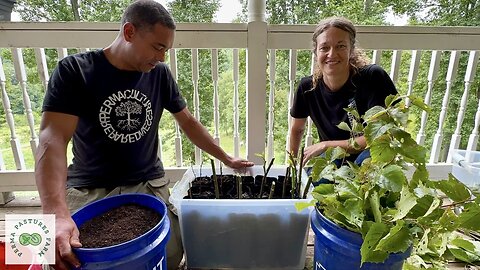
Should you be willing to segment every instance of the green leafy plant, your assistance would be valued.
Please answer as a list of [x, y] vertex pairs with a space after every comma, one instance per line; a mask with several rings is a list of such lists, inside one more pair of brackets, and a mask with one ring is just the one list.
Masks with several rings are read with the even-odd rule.
[[[345, 166], [338, 167], [332, 162], [349, 156], [343, 148], [328, 149], [324, 156], [313, 158], [312, 179], [326, 178], [332, 183], [319, 185], [311, 192], [314, 199], [310, 204], [297, 203], [297, 209], [313, 204], [326, 218], [347, 229], [361, 234], [364, 241], [361, 247], [361, 262], [382, 262], [392, 253], [404, 252], [412, 246], [412, 254], [404, 265], [404, 269], [420, 269], [425, 268], [446, 269], [445, 265], [448, 259], [455, 258], [470, 263], [480, 260], [480, 243], [459, 235], [458, 230], [465, 232], [480, 231], [480, 200], [475, 193], [450, 174], [447, 180], [436, 181], [430, 180], [426, 165], [427, 150], [416, 143], [405, 129], [408, 122], [408, 107], [404, 104], [407, 98], [411, 104], [428, 111], [428, 106], [414, 96], [388, 96], [385, 101], [386, 107], [377, 106], [368, 110], [363, 117], [363, 124], [357, 111], [348, 110], [354, 117], [353, 129], [343, 122], [339, 127], [352, 133], [363, 131], [372, 157], [365, 160], [360, 166], [348, 161]], [[406, 173], [409, 166], [413, 166], [413, 174]]]

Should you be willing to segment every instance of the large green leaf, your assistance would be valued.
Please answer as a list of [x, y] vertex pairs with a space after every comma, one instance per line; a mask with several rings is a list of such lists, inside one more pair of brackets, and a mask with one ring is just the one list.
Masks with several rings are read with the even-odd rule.
[[333, 162], [338, 159], [342, 159], [349, 155], [345, 150], [344, 148], [340, 147], [337, 147], [333, 148], [332, 154], [330, 158], [330, 162]]
[[417, 197], [409, 191], [408, 187], [404, 186], [401, 191], [401, 196], [397, 206], [398, 211], [397, 212], [393, 217], [393, 221], [399, 220], [405, 217], [409, 212], [417, 203]]
[[449, 247], [449, 251], [459, 260], [469, 263], [471, 263], [479, 260], [480, 258], [480, 257], [476, 256], [474, 255], [476, 254], [472, 254], [462, 249], [453, 247]]
[[385, 98], [385, 103], [386, 107], [390, 107], [395, 101], [399, 100], [399, 95], [390, 95]]
[[417, 203], [410, 211], [407, 216], [410, 218], [417, 218], [425, 215], [425, 214], [429, 209], [434, 201], [434, 197], [429, 195], [427, 195], [417, 199]]
[[435, 209], [434, 209], [432, 213], [427, 216], [424, 216], [420, 217], [417, 219], [418, 223], [424, 226], [432, 226], [432, 224], [438, 224], [440, 218], [444, 215], [445, 209], [439, 208]]
[[402, 269], [405, 270], [419, 270], [427, 268], [428, 266], [422, 258], [418, 255], [414, 254], [408, 258], [404, 264]]
[[374, 140], [383, 135], [390, 129], [395, 126], [394, 125], [393, 123], [386, 123], [382, 121], [374, 121], [376, 122], [372, 122], [368, 123], [364, 130], [366, 139], [368, 144], [370, 145], [372, 144]]
[[329, 165], [329, 164], [328, 160], [324, 157], [319, 156], [312, 159], [311, 162], [313, 162], [312, 170], [311, 173], [311, 177], [314, 179], [318, 179], [320, 178], [320, 174], [327, 165]]
[[364, 116], [364, 120], [368, 123], [374, 120], [383, 115], [387, 113], [386, 109], [380, 106], [375, 106], [366, 111], [366, 112]]
[[426, 217], [430, 215], [441, 206], [442, 201], [440, 199], [436, 198], [434, 198], [432, 203], [431, 204], [429, 208], [423, 216]]
[[313, 200], [309, 202], [297, 202], [295, 203], [295, 207], [298, 212], [300, 212], [305, 209], [309, 207], [314, 206], [316, 205], [316, 201], [314, 200]]
[[411, 236], [407, 227], [404, 221], [400, 219], [395, 226], [391, 228], [388, 234], [379, 241], [375, 250], [387, 251], [388, 253], [392, 253], [403, 252], [407, 250], [412, 243]]
[[390, 140], [388, 136], [389, 135], [383, 135], [379, 137], [370, 145], [370, 152], [372, 160], [372, 162], [381, 163], [381, 162], [388, 163], [392, 161], [395, 157], [396, 156], [396, 152], [390, 145]]
[[408, 110], [407, 110], [403, 108], [395, 107], [397, 108], [389, 109], [389, 113], [391, 117], [403, 127], [405, 127], [407, 126], [408, 118]]
[[360, 116], [358, 112], [355, 108], [344, 108], [345, 111], [352, 114], [353, 115], [355, 119], [360, 119]]
[[416, 246], [416, 253], [420, 255], [430, 254], [434, 253], [428, 247], [429, 242], [429, 238], [428, 236], [430, 232], [430, 228], [427, 228], [424, 232], [419, 242]]
[[470, 203], [465, 206], [465, 208], [463, 211], [459, 216], [457, 222], [458, 227], [466, 229], [479, 231], [480, 229], [480, 206], [476, 203]]
[[456, 238], [449, 242], [448, 247], [450, 251], [457, 259], [470, 263], [477, 261], [480, 261], [480, 242], [461, 238]]
[[380, 175], [377, 181], [377, 184], [381, 187], [387, 190], [389, 190], [395, 192], [400, 192], [402, 188], [406, 183], [407, 179], [401, 167], [400, 167], [396, 165], [388, 165], [381, 170]]
[[351, 132], [351, 129], [349, 125], [345, 122], [341, 122], [336, 126], [340, 129], [348, 132]]
[[355, 173], [350, 166], [342, 166], [341, 167], [337, 169], [334, 173], [336, 179], [341, 179], [349, 181], [352, 181], [355, 177]]
[[376, 250], [377, 243], [390, 231], [387, 225], [382, 223], [375, 223], [370, 226], [368, 231], [365, 237], [360, 250], [361, 252], [361, 265], [365, 262], [372, 262], [379, 263], [384, 262], [387, 257], [388, 257], [388, 253], [384, 251]]
[[411, 135], [407, 132], [397, 128], [395, 128], [390, 130], [395, 139], [399, 142], [399, 146], [396, 149], [400, 154], [415, 161], [415, 163], [424, 164], [426, 161], [426, 149], [422, 146], [418, 145], [415, 140], [412, 139]]
[[418, 166], [417, 164], [415, 171], [412, 176], [412, 178], [409, 183], [410, 188], [414, 188], [418, 186], [420, 184], [418, 183], [423, 183], [429, 180], [429, 173], [427, 169], [426, 168], [425, 164], [419, 164]]
[[424, 103], [423, 99], [420, 98], [416, 96], [411, 95], [407, 97], [410, 99], [410, 100], [412, 104], [429, 113], [431, 112], [431, 108], [425, 103]]
[[380, 208], [380, 202], [378, 194], [378, 192], [374, 190], [374, 191], [371, 192], [369, 198], [368, 196], [369, 204], [370, 208], [373, 214], [375, 221], [375, 222], [379, 223], [382, 222], [382, 214]]
[[353, 181], [346, 179], [344, 180], [339, 180], [337, 186], [336, 185], [336, 190], [340, 196], [347, 196], [351, 198], [354, 197], [361, 199], [362, 197], [359, 189], [358, 184]]
[[[455, 231], [459, 226], [459, 222], [457, 222], [457, 215], [454, 213], [452, 208], [446, 208], [443, 214], [438, 221], [438, 223], [442, 226], [444, 230], [449, 231]], [[466, 220], [469, 224], [472, 220], [468, 218]], [[478, 218], [477, 221], [478, 223]]]
[[458, 202], [465, 201], [471, 197], [470, 193], [467, 187], [453, 176], [452, 174], [449, 174], [449, 178], [448, 180], [444, 180], [432, 182], [435, 188], [439, 189], [440, 190], [444, 193], [452, 200], [456, 202]]
[[334, 192], [334, 185], [332, 184], [322, 184], [317, 186], [313, 189], [312, 193], [315, 193], [323, 195], [333, 194]]
[[362, 227], [363, 222], [364, 218], [363, 207], [363, 203], [360, 199], [354, 198], [353, 199], [349, 199], [344, 202], [344, 206], [339, 208], [339, 213], [341, 213], [346, 219], [349, 223], [355, 225], [359, 231]]
[[479, 245], [478, 241], [475, 245], [475, 242], [470, 241], [466, 239], [459, 238], [455, 238], [449, 243], [452, 245], [454, 245], [474, 254], [480, 252], [480, 248], [479, 250], [476, 246], [476, 244]]
[[447, 231], [436, 231], [431, 234], [428, 245], [429, 249], [433, 251], [435, 256], [442, 256], [447, 249], [447, 246], [451, 233]]

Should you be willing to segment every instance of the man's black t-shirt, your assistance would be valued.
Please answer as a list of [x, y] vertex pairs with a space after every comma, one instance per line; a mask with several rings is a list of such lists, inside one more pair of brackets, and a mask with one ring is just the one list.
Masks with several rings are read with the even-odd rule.
[[147, 73], [120, 70], [109, 63], [102, 49], [70, 56], [60, 61], [51, 78], [43, 105], [43, 111], [66, 113], [80, 117], [73, 138], [73, 163], [68, 167], [67, 187], [110, 187], [137, 183], [164, 176], [163, 165], [157, 156], [158, 142], [158, 126], [164, 108], [173, 113], [181, 111], [186, 105], [167, 66], [161, 63]]
[[350, 138], [350, 133], [340, 129], [336, 126], [341, 122], [345, 122], [350, 125], [347, 112], [344, 109], [355, 105], [361, 117], [369, 109], [375, 106], [385, 106], [385, 98], [389, 95], [398, 93], [392, 81], [386, 72], [380, 67], [376, 65], [368, 65], [359, 69], [357, 73], [350, 77], [343, 87], [337, 91], [331, 92], [321, 79], [316, 88], [312, 89], [312, 76], [306, 77], [301, 80], [294, 98], [293, 104], [290, 113], [293, 118], [305, 118], [310, 116], [317, 128], [320, 140], [322, 141], [333, 140], [342, 140]]

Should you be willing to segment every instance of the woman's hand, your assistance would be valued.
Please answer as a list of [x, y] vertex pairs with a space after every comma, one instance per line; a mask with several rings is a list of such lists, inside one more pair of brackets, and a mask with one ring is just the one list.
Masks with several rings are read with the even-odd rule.
[[309, 146], [304, 149], [304, 157], [302, 162], [304, 166], [311, 158], [312, 158], [320, 155], [327, 150], [328, 146], [327, 146], [326, 142], [319, 142], [319, 143]]

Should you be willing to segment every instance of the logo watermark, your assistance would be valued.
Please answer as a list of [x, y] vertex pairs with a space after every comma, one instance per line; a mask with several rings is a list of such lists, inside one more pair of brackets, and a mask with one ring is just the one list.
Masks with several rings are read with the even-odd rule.
[[5, 215], [5, 242], [6, 264], [55, 264], [55, 216], [50, 214], [48, 215], [33, 214], [31, 215], [27, 214], [19, 215], [15, 214], [9, 215]]

